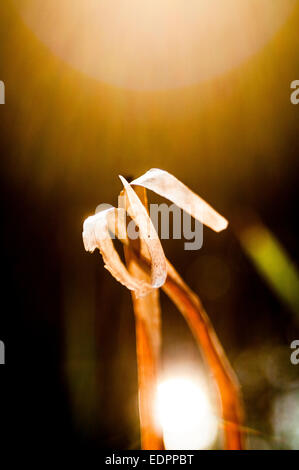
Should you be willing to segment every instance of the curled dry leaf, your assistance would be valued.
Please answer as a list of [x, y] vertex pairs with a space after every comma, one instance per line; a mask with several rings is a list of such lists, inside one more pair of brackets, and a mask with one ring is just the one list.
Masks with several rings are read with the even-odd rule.
[[131, 185], [138, 185], [150, 190], [171, 201], [196, 219], [217, 232], [221, 231], [227, 228], [228, 223], [226, 219], [217, 212], [207, 203], [201, 198], [175, 177], [166, 171], [159, 169], [151, 169], [145, 173], [145, 174], [131, 182]]
[[127, 239], [125, 220], [125, 211], [121, 208], [116, 209], [112, 207], [86, 219], [83, 228], [83, 237], [84, 245], [86, 250], [92, 252], [98, 247], [105, 263], [105, 267], [115, 278], [118, 281], [129, 289], [135, 291], [136, 295], [140, 297], [148, 294], [151, 289], [160, 287], [164, 284], [167, 274], [165, 255], [159, 238], [152, 222], [145, 208], [137, 195], [126, 180], [120, 176], [130, 204], [129, 214], [132, 219], [139, 228], [139, 233], [147, 248], [151, 259], [151, 283], [136, 279], [130, 274], [125, 266], [122, 262], [113, 244], [110, 233], [111, 232], [118, 236], [122, 241]]
[[105, 263], [105, 267], [115, 278], [118, 281], [129, 289], [137, 292], [141, 295], [144, 295], [150, 287], [146, 285], [146, 283], [136, 280], [128, 271], [122, 262], [117, 252], [114, 247], [109, 230], [109, 219], [117, 213], [118, 213], [118, 209], [112, 208], [113, 209], [108, 209], [86, 219], [84, 223], [83, 236], [84, 245], [86, 250], [92, 252], [97, 248], [99, 249]]
[[166, 264], [166, 260], [162, 246], [155, 228], [148, 214], [146, 209], [135, 192], [127, 181], [121, 175], [120, 178], [124, 186], [130, 206], [129, 214], [139, 228], [140, 237], [145, 243], [150, 255], [152, 261], [151, 282], [152, 287], [159, 288], [164, 284], [167, 275]]
[[137, 296], [144, 296], [153, 288], [158, 288], [164, 285], [167, 276], [166, 261], [162, 246], [154, 226], [144, 206], [131, 185], [137, 185], [151, 190], [173, 202], [199, 221], [216, 231], [221, 231], [227, 227], [227, 221], [202, 199], [176, 178], [168, 172], [158, 169], [152, 169], [130, 184], [120, 175], [129, 203], [128, 213], [138, 227], [140, 237], [145, 243], [151, 259], [151, 280], [150, 284], [132, 277], [118, 256], [110, 236], [110, 230], [124, 242], [127, 237], [125, 223], [125, 213], [123, 208], [110, 208], [86, 219], [84, 223], [83, 238], [85, 249], [91, 252], [98, 248], [103, 258], [107, 270], [121, 283], [131, 290], [135, 291]]

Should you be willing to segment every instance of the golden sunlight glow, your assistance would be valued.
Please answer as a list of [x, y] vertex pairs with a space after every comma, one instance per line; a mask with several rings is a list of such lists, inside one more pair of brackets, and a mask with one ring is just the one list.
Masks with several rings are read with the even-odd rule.
[[211, 447], [216, 439], [218, 426], [217, 419], [214, 413], [205, 388], [201, 382], [185, 377], [169, 378], [163, 382], [158, 386], [157, 399], [157, 418], [163, 430], [164, 440], [166, 449], [172, 450], [179, 449], [186, 450], [207, 449]]
[[56, 54], [72, 66], [88, 75], [113, 85], [135, 89], [163, 89], [180, 87], [200, 82], [223, 74], [242, 63], [264, 46], [285, 22], [297, 0], [149, 0], [14, 0], [25, 21], [45, 44]]

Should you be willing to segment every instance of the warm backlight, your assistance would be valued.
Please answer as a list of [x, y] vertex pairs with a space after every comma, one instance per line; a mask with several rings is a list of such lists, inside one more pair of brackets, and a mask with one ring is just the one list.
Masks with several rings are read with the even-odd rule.
[[157, 401], [157, 417], [163, 430], [164, 440], [166, 449], [174, 450], [177, 449], [207, 449], [211, 447], [216, 439], [218, 424], [206, 391], [203, 385], [198, 381], [192, 379], [179, 377], [166, 380], [158, 386]]
[[192, 84], [218, 76], [237, 66], [255, 53], [268, 42], [286, 20], [297, 0], [85, 0], [15, 0], [16, 5], [27, 23], [44, 43], [56, 54], [75, 68], [102, 81], [119, 86], [135, 89], [163, 89], [180, 87]]

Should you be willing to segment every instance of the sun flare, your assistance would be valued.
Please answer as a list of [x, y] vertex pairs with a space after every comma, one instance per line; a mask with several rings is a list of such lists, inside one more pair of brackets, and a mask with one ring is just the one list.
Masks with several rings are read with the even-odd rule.
[[90, 76], [113, 85], [134, 89], [168, 89], [194, 84], [223, 74], [242, 63], [266, 44], [286, 20], [296, 0], [213, 0], [153, 0], [149, 1], [131, 0], [63, 0], [15, 0], [16, 5], [27, 23], [44, 43], [56, 54], [72, 66]]
[[218, 427], [217, 420], [205, 389], [199, 381], [185, 377], [174, 377], [161, 382], [158, 387], [156, 412], [158, 421], [163, 430], [165, 445], [166, 449], [189, 449], [193, 450], [200, 449], [207, 449], [211, 447], [217, 436], [217, 431]]

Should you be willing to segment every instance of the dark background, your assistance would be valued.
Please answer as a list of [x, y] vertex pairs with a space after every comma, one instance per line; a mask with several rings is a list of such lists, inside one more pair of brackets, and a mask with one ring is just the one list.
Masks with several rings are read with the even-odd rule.
[[[290, 342], [299, 338], [299, 311], [295, 312], [279, 298], [243, 251], [238, 236], [239, 228], [251, 220], [248, 213], [258, 217], [279, 241], [294, 264], [299, 265], [297, 217], [298, 211], [298, 138], [299, 108], [290, 104], [290, 82], [299, 78], [298, 7], [277, 37], [248, 62], [226, 76], [205, 84], [169, 92], [143, 93], [116, 89], [92, 80], [73, 70], [51, 54], [25, 26], [10, 1], [2, 1], [0, 7], [0, 78], [6, 84], [6, 104], [0, 107], [2, 304], [0, 319], [0, 338], [6, 344], [6, 365], [1, 367], [2, 414], [7, 415], [8, 435], [19, 445], [34, 445], [51, 451], [72, 449], [76, 451], [105, 448], [134, 449], [139, 447], [134, 323], [129, 292], [115, 281], [104, 268], [100, 255], [85, 253], [81, 236], [83, 219], [101, 202], [116, 204], [121, 185], [117, 174], [137, 176], [152, 167], [160, 167], [173, 173], [225, 215], [231, 221], [228, 230], [220, 235], [205, 228], [203, 249], [198, 252], [185, 252], [181, 241], [162, 242], [167, 255], [186, 281], [200, 296], [242, 384], [249, 428], [259, 433], [250, 435], [252, 448], [293, 448], [299, 444], [297, 426], [279, 434], [273, 423], [275, 403], [289, 391], [297, 391], [297, 398], [289, 409], [290, 416], [298, 416], [299, 401], [298, 392], [299, 366], [290, 365]], [[187, 362], [201, 368], [201, 361], [190, 334], [176, 310], [162, 294], [163, 326], [163, 356], [165, 366]]]

